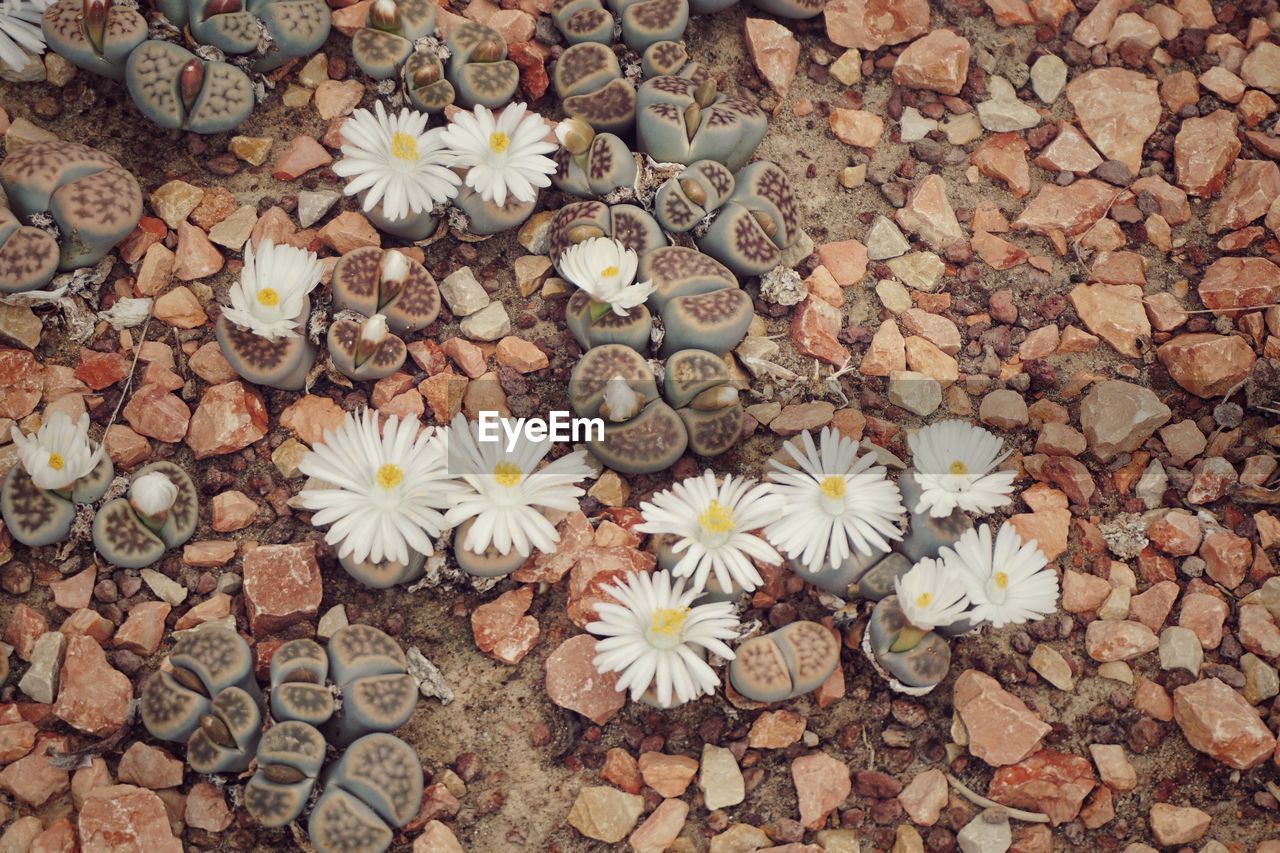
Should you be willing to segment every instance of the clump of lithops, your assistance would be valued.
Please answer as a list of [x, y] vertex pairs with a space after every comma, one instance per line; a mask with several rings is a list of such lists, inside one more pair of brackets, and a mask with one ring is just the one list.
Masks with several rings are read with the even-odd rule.
[[99, 508], [93, 520], [92, 535], [95, 548], [102, 557], [113, 565], [128, 568], [142, 568], [158, 561], [168, 549], [180, 546], [190, 539], [196, 528], [198, 517], [198, 494], [189, 476], [183, 468], [169, 461], [159, 461], [140, 468], [132, 477], [127, 496], [109, 501]]
[[136, 227], [142, 212], [142, 196], [137, 180], [111, 156], [83, 144], [47, 140], [23, 146], [0, 161], [0, 183], [5, 201], [0, 207], [0, 294], [42, 289], [58, 271], [70, 271], [95, 264]]
[[235, 128], [249, 116], [255, 104], [253, 85], [246, 73], [227, 62], [207, 60], [174, 43], [153, 39], [144, 42], [130, 53], [125, 68], [125, 79], [131, 98], [143, 114], [160, 126], [203, 134], [221, 133]]
[[[610, 8], [620, 16], [622, 41], [630, 48], [641, 53], [652, 44], [659, 41], [672, 41], [681, 38], [687, 26], [690, 10], [688, 0], [608, 0]], [[612, 14], [604, 8], [599, 0], [562, 0], [553, 6], [552, 16], [555, 23], [570, 44], [589, 42], [607, 44], [614, 40], [614, 19]]]
[[591, 436], [586, 445], [603, 464], [626, 473], [650, 473], [666, 469], [682, 456], [688, 446], [688, 432], [679, 416], [659, 395], [654, 375], [646, 359], [633, 349], [623, 344], [607, 344], [591, 349], [579, 360], [569, 381], [570, 405], [579, 417], [604, 419], [605, 423], [602, 436]]
[[584, 119], [572, 118], [558, 124], [556, 134], [562, 146], [555, 153], [557, 170], [552, 179], [557, 189], [579, 196], [604, 196], [616, 190], [635, 187], [640, 173], [636, 156], [621, 138], [611, 133], [597, 133]]
[[740, 276], [762, 275], [778, 265], [782, 253], [794, 243], [799, 233], [797, 210], [789, 179], [780, 167], [768, 161], [755, 161], [734, 174], [724, 165], [713, 160], [703, 160], [690, 165], [658, 189], [654, 205], [654, 216], [668, 232], [681, 233], [697, 230], [696, 239], [700, 249], [723, 263]]
[[395, 249], [383, 250], [376, 247], [366, 247], [346, 253], [333, 269], [332, 286], [334, 307], [342, 312], [329, 327], [328, 342], [330, 357], [340, 372], [355, 380], [374, 380], [393, 374], [404, 363], [407, 352], [405, 343], [398, 335], [422, 329], [431, 324], [438, 315], [441, 302], [436, 282], [423, 266]]
[[647, 79], [636, 93], [635, 119], [638, 150], [656, 161], [687, 164], [703, 160], [716, 160], [735, 172], [744, 165], [759, 145], [768, 129], [767, 114], [748, 100], [718, 93], [713, 79], [697, 80], [680, 76], [661, 76]]
[[55, 412], [33, 435], [25, 436], [17, 426], [11, 427], [12, 439], [18, 453], [18, 463], [10, 467], [0, 488], [0, 510], [7, 530], [14, 539], [30, 548], [65, 541], [70, 535], [77, 516], [77, 506], [95, 502], [105, 494], [114, 477], [114, 469], [102, 446], [89, 440], [89, 416], [84, 414], [74, 422], [65, 413]]
[[157, 5], [166, 18], [177, 27], [184, 28], [198, 44], [214, 47], [231, 56], [252, 56], [254, 69], [260, 71], [271, 70], [294, 58], [309, 56], [322, 47], [330, 32], [330, 12], [323, 0], [158, 0]]
[[[378, 0], [370, 7], [364, 28], [357, 31], [352, 38], [352, 56], [364, 73], [376, 80], [391, 79], [415, 51], [415, 43], [419, 40], [433, 35], [435, 31], [436, 5], [428, 0]], [[445, 104], [453, 101], [451, 91]]]
[[75, 65], [98, 74], [118, 80], [124, 78], [128, 57], [148, 38], [148, 25], [134, 3], [115, 3], [110, 0], [58, 0], [46, 9], [41, 23], [43, 34], [49, 49]]
[[[236, 773], [255, 768], [244, 789], [244, 803], [251, 817], [265, 827], [283, 826], [300, 817], [318, 780], [325, 789], [312, 808], [307, 828], [316, 851], [360, 850], [381, 851], [388, 847], [395, 831], [416, 815], [424, 787], [421, 763], [408, 745], [388, 733], [407, 722], [416, 707], [418, 686], [397, 643], [382, 631], [365, 625], [349, 625], [336, 631], [325, 648], [306, 638], [282, 644], [271, 657], [269, 703], [254, 678], [254, 656], [247, 643], [233, 629], [207, 624], [182, 636], [174, 645], [168, 663], [145, 684], [140, 702], [143, 723], [154, 738], [187, 744], [187, 762], [201, 774]], [[325, 774], [321, 774], [330, 746], [342, 752]], [[263, 732], [268, 710], [275, 723]]]
[[614, 53], [608, 46], [594, 42], [584, 42], [567, 47], [557, 60], [551, 81], [567, 116], [583, 120], [600, 133], [627, 134], [634, 125], [636, 110], [636, 90], [633, 84], [623, 77], [621, 65]]
[[224, 306], [215, 326], [216, 339], [226, 359], [243, 378], [255, 383], [286, 390], [300, 390], [315, 360], [316, 348], [305, 335], [306, 323], [311, 311], [310, 293], [320, 281], [323, 272], [316, 254], [263, 239], [255, 251], [251, 243], [246, 246], [241, 277], [228, 291], [228, 304]]

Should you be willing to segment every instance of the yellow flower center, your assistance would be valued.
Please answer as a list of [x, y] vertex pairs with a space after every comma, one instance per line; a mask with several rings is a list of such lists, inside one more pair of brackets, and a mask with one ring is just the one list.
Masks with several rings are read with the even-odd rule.
[[64, 466], [64, 460], [61, 454], [55, 452], [49, 455], [48, 466], [54, 470], [61, 470]]
[[718, 501], [712, 500], [705, 511], [698, 518], [698, 522], [705, 531], [712, 534], [722, 534], [731, 532], [734, 527], [733, 515], [729, 509], [721, 505]]
[[1007, 588], [1008, 582], [1008, 575], [1004, 572], [996, 572], [994, 576], [994, 582], [997, 588], [1003, 590]]
[[968, 473], [968, 469], [965, 463], [958, 460], [951, 463], [949, 471], [953, 475], [964, 475]]
[[523, 472], [516, 464], [508, 461], [500, 461], [494, 465], [493, 474], [498, 484], [506, 488], [511, 488], [518, 484], [522, 478]]
[[416, 138], [410, 134], [400, 131], [392, 135], [390, 148], [392, 156], [398, 160], [414, 162], [418, 160], [418, 151]]
[[602, 270], [600, 274], [601, 278], [610, 278], [619, 274], [619, 268], [616, 266], [609, 266]]
[[278, 292], [274, 289], [270, 288], [262, 288], [257, 295], [257, 301], [262, 305], [268, 307], [275, 307], [279, 305], [280, 300]]
[[844, 498], [846, 485], [844, 478], [839, 476], [828, 476], [821, 482], [820, 487], [822, 494], [828, 498], [835, 500]]
[[916, 597], [915, 602], [916, 607], [921, 608], [926, 608], [931, 604], [933, 597], [930, 592], [924, 592]]
[[390, 463], [386, 463], [379, 467], [376, 473], [376, 480], [379, 486], [386, 490], [392, 489], [399, 485], [402, 481], [404, 476], [403, 470], [398, 466]]
[[667, 638], [678, 637], [682, 628], [690, 613], [690, 608], [673, 608], [656, 610], [651, 617], [650, 634]]
[[510, 140], [506, 133], [500, 131], [496, 131], [490, 134], [489, 143], [492, 152], [497, 153], [501, 153], [507, 150]]

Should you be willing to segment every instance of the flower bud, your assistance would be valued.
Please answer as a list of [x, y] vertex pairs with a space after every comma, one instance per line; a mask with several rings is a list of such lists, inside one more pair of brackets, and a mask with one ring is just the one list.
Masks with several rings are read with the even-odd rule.
[[558, 123], [555, 129], [555, 135], [562, 146], [574, 156], [585, 154], [592, 144], [595, 134], [594, 129], [586, 122], [578, 118], [568, 118]]
[[600, 408], [600, 414], [613, 423], [618, 423], [629, 420], [639, 413], [644, 403], [643, 396], [636, 392], [622, 376], [614, 376], [606, 382], [603, 402]]
[[130, 488], [129, 495], [130, 502], [135, 511], [145, 518], [153, 520], [160, 520], [164, 518], [177, 499], [178, 489], [167, 476], [159, 472], [153, 472], [143, 475], [134, 480]]
[[363, 322], [360, 327], [359, 338], [356, 343], [354, 357], [354, 364], [358, 367], [362, 365], [372, 357], [389, 335], [385, 316], [377, 313]]
[[394, 249], [385, 251], [379, 264], [379, 279], [378, 308], [380, 309], [393, 301], [399, 296], [406, 286], [410, 272], [410, 264], [408, 258], [402, 253]]
[[105, 53], [105, 40], [111, 6], [110, 0], [84, 0], [82, 7], [82, 24], [85, 35], [96, 54], [102, 57]]
[[373, 28], [386, 31], [397, 32], [401, 27], [401, 17], [397, 4], [392, 0], [375, 0], [368, 14], [369, 25]]
[[184, 65], [179, 74], [179, 90], [182, 102], [186, 111], [189, 112], [194, 109], [196, 101], [203, 87], [204, 79], [204, 66], [202, 60], [194, 57]]

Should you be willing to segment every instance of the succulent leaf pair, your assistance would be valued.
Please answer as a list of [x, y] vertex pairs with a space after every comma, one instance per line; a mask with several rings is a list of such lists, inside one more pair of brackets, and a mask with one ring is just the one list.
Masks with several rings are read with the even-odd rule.
[[[167, 550], [182, 545], [194, 534], [198, 519], [198, 494], [190, 477], [183, 468], [169, 461], [159, 461], [143, 467], [133, 474], [130, 497], [116, 498], [100, 507], [93, 520], [92, 535], [95, 548], [108, 563], [126, 568], [142, 568], [158, 562]], [[147, 516], [132, 497], [133, 488], [142, 477], [155, 473], [167, 478], [177, 492], [171, 507], [155, 516]]]
[[591, 43], [606, 45], [613, 41], [615, 31], [614, 12], [620, 16], [622, 41], [632, 49], [642, 53], [655, 42], [678, 40], [687, 28], [690, 11], [688, 0], [608, 0], [609, 10], [605, 9], [599, 0], [557, 0], [551, 10], [553, 20], [570, 44]]
[[769, 703], [783, 701], [816, 690], [830, 677], [839, 661], [840, 644], [831, 630], [816, 622], [798, 621], [765, 635], [751, 638], [739, 646], [729, 668], [729, 680], [734, 689], [751, 700]]
[[106, 493], [114, 477], [114, 468], [108, 455], [104, 453], [94, 470], [87, 476], [76, 481], [69, 492], [56, 492], [44, 489], [36, 485], [19, 462], [11, 466], [0, 487], [0, 514], [10, 535], [28, 548], [54, 544], [67, 540], [77, 515], [77, 505], [92, 503], [98, 500]]
[[330, 30], [329, 7], [321, 0], [158, 0], [157, 4], [165, 16], [178, 27], [185, 27], [197, 43], [215, 47], [229, 55], [237, 56], [255, 53], [266, 38], [267, 48], [254, 62], [254, 69], [261, 71], [273, 70], [293, 58], [310, 56], [324, 45]]
[[441, 301], [436, 282], [423, 266], [395, 249], [383, 250], [377, 247], [364, 247], [345, 254], [334, 268], [332, 282], [334, 305], [337, 310], [354, 312], [360, 319], [339, 317], [329, 326], [328, 337], [330, 356], [338, 369], [350, 378], [357, 380], [376, 380], [392, 374], [403, 365], [408, 350], [399, 335], [425, 328], [438, 317]]
[[[58, 271], [68, 271], [95, 264], [136, 227], [142, 212], [142, 195], [136, 179], [111, 156], [85, 145], [53, 140], [20, 147], [0, 163], [0, 295], [44, 288]], [[56, 240], [47, 231], [27, 225], [35, 215], [48, 213], [61, 236]]]

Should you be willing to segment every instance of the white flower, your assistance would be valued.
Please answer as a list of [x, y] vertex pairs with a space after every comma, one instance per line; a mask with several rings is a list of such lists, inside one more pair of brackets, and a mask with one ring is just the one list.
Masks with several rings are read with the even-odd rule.
[[594, 664], [601, 673], [622, 672], [615, 689], [622, 691], [630, 690], [632, 700], [638, 700], [651, 685], [655, 688], [658, 704], [665, 707], [682, 704], [704, 694], [711, 695], [720, 682], [717, 675], [704, 659], [706, 651], [731, 660], [735, 653], [722, 641], [736, 637], [739, 621], [728, 602], [690, 606], [699, 593], [697, 589], [684, 589], [684, 580], [673, 581], [666, 571], [652, 573], [638, 572], [629, 575], [624, 582], [604, 588], [619, 602], [596, 604], [598, 620], [587, 625], [587, 631], [606, 638], [597, 642]]
[[895, 578], [894, 585], [899, 604], [908, 621], [914, 626], [924, 631], [929, 631], [950, 625], [963, 617], [969, 603], [963, 587], [954, 574], [942, 561], [924, 557], [901, 577]]
[[0, 4], [0, 62], [14, 71], [21, 71], [31, 63], [33, 56], [41, 56], [46, 51], [46, 43], [41, 26], [42, 15], [53, 0], [3, 0]]
[[17, 426], [11, 427], [11, 435], [24, 469], [37, 487], [49, 490], [64, 490], [93, 471], [103, 454], [102, 445], [93, 450], [87, 435], [91, 419], [84, 413], [75, 423], [64, 413], [56, 412], [44, 422], [34, 436], [24, 436]]
[[443, 145], [442, 129], [425, 130], [428, 116], [406, 108], [389, 117], [381, 102], [375, 103], [376, 115], [365, 109], [356, 110], [342, 126], [343, 143], [341, 150], [344, 156], [331, 167], [334, 173], [349, 180], [344, 191], [349, 196], [368, 190], [362, 205], [365, 211], [372, 211], [381, 200], [386, 219], [399, 220], [415, 214], [431, 211], [438, 204], [451, 200], [457, 193], [461, 180], [450, 168], [453, 158]]
[[789, 557], [799, 560], [811, 572], [838, 566], [856, 550], [865, 555], [890, 548], [889, 540], [900, 540], [902, 535], [895, 525], [904, 511], [898, 486], [887, 479], [885, 467], [874, 465], [875, 455], [857, 456], [858, 444], [828, 427], [821, 433], [819, 450], [808, 431], [801, 434], [802, 450], [791, 443], [784, 445], [799, 467], [794, 467], [771, 459], [770, 479], [775, 483], [774, 490], [781, 498], [777, 520], [766, 528], [766, 537]]
[[927, 511], [934, 518], [948, 517], [957, 507], [966, 512], [983, 514], [1009, 503], [1015, 471], [992, 471], [1007, 455], [999, 439], [985, 430], [961, 420], [948, 420], [924, 427], [908, 435], [908, 443], [913, 454], [916, 476], [922, 492], [914, 512], [921, 513]]
[[[587, 293], [595, 303], [601, 303], [619, 316], [627, 316], [630, 309], [643, 304], [656, 287], [651, 281], [634, 282], [639, 261], [636, 252], [617, 240], [606, 237], [594, 237], [572, 245], [557, 260], [557, 267], [562, 276]], [[592, 314], [596, 319], [602, 312]]]
[[169, 477], [158, 471], [153, 471], [134, 480], [130, 486], [129, 493], [130, 503], [137, 512], [148, 518], [155, 518], [164, 514], [172, 507], [178, 496], [178, 490]]
[[223, 313], [229, 321], [267, 340], [299, 337], [298, 320], [306, 298], [319, 282], [324, 272], [316, 254], [285, 245], [276, 245], [269, 239], [263, 239], [255, 254], [251, 242], [244, 249], [244, 265], [240, 278], [228, 291], [230, 305], [223, 308]]
[[338, 430], [329, 433], [300, 461], [299, 470], [332, 486], [301, 491], [301, 505], [315, 512], [312, 523], [317, 526], [331, 525], [325, 541], [338, 547], [339, 556], [359, 562], [392, 560], [402, 564], [408, 563], [411, 551], [426, 555], [433, 554], [433, 539], [447, 527], [441, 509], [448, 505], [450, 478], [446, 468], [444, 445], [435, 430], [422, 428], [416, 420], [389, 417], [381, 431], [378, 427], [377, 415], [367, 409], [358, 417], [348, 412]]
[[602, 416], [615, 423], [625, 422], [638, 414], [644, 403], [643, 396], [634, 390], [628, 381], [622, 375], [615, 375], [606, 381], [600, 412]]
[[454, 157], [454, 165], [467, 168], [465, 182], [484, 199], [501, 207], [505, 205], [508, 193], [520, 202], [531, 202], [537, 197], [537, 188], [550, 186], [550, 177], [557, 169], [553, 160], [545, 155], [556, 150], [556, 144], [546, 141], [547, 127], [538, 113], [528, 113], [526, 103], [515, 103], [507, 106], [497, 118], [487, 107], [476, 105], [473, 112], [459, 112], [443, 132], [443, 141]]
[[481, 440], [479, 427], [458, 414], [449, 428], [448, 441], [449, 471], [462, 481], [446, 516], [448, 525], [456, 526], [471, 518], [475, 519], [461, 547], [474, 553], [482, 553], [491, 545], [503, 556], [514, 550], [526, 557], [535, 549], [553, 553], [559, 534], [540, 509], [568, 512], [578, 509], [578, 499], [585, 491], [574, 484], [590, 476], [585, 450], [574, 451], [538, 469], [539, 465], [551, 448], [550, 440], [534, 441], [522, 431], [509, 451], [505, 429], [497, 429], [498, 440]]
[[761, 529], [777, 514], [777, 506], [769, 486], [758, 484], [753, 480], [728, 476], [717, 487], [715, 474], [708, 469], [702, 476], [689, 478], [653, 496], [652, 501], [639, 504], [644, 521], [635, 528], [642, 533], [674, 535], [673, 553], [683, 555], [671, 571], [677, 577], [693, 576], [693, 587], [698, 590], [705, 588], [709, 575], [713, 570], [720, 587], [728, 591], [734, 584], [748, 592], [762, 585], [763, 581], [751, 558], [768, 563], [781, 563], [781, 556], [767, 541], [750, 531]]
[[1010, 524], [1002, 525], [993, 544], [990, 526], [984, 524], [976, 530], [970, 529], [952, 546], [941, 549], [942, 560], [963, 584], [974, 606], [973, 617], [999, 628], [1007, 624], [1019, 624], [1056, 612], [1059, 586], [1055, 571], [1047, 567], [1047, 559], [1034, 541], [1024, 543]]

